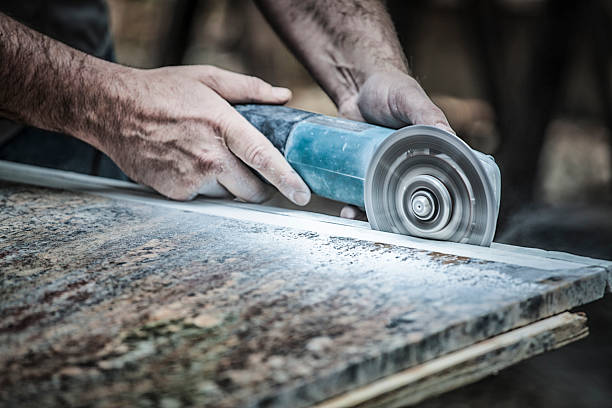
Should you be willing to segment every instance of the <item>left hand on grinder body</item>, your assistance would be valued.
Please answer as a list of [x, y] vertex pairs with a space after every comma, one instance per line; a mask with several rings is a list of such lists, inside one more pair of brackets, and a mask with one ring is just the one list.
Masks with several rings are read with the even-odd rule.
[[269, 141], [237, 112], [229, 103], [257, 103], [280, 104], [287, 102], [291, 95], [289, 89], [273, 87], [260, 79], [231, 72], [209, 66], [165, 67], [153, 70], [132, 70], [124, 80], [134, 96], [121, 123], [120, 137], [108, 138], [102, 149], [133, 179], [152, 188], [169, 197], [178, 200], [190, 199], [199, 194], [219, 197], [232, 195], [244, 201], [261, 202], [268, 198], [270, 190], [248, 167], [257, 171], [288, 198], [298, 205], [305, 205], [310, 200], [310, 190]]

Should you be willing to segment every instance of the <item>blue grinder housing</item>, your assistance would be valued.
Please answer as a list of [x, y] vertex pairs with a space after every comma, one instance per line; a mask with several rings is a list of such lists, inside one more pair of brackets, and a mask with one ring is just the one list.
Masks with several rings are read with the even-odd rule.
[[369, 124], [304, 111], [283, 106], [263, 105], [251, 105], [235, 105], [238, 111], [273, 143], [276, 148], [283, 153], [288, 162], [302, 178], [314, 193], [327, 198], [365, 208], [364, 195], [366, 173], [370, 162], [378, 146], [396, 130]]

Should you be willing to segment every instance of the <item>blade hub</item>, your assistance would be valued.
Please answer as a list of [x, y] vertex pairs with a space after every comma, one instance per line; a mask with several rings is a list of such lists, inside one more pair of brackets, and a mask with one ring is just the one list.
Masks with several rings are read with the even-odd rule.
[[413, 214], [419, 219], [425, 221], [431, 220], [434, 216], [437, 210], [437, 204], [432, 194], [428, 191], [423, 189], [415, 192], [410, 199], [411, 207]]
[[453, 203], [450, 192], [444, 182], [434, 175], [437, 171], [427, 166], [418, 166], [403, 173], [396, 190], [395, 205], [389, 213], [397, 219], [400, 226], [411, 234], [421, 236], [427, 234], [440, 233], [447, 228], [453, 212]]

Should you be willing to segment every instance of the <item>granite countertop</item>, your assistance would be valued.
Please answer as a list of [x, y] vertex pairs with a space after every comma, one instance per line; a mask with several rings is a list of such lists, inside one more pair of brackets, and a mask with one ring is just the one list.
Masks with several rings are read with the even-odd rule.
[[85, 194], [0, 182], [0, 367], [0, 405], [63, 406], [155, 406], [266, 407], [281, 406], [302, 407], [491, 336], [602, 297], [608, 271], [602, 266], [550, 271], [359, 240], [260, 223], [201, 214]]

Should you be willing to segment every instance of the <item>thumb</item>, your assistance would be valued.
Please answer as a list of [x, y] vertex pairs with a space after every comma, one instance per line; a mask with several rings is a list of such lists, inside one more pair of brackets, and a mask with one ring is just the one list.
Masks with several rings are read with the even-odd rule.
[[289, 89], [281, 87], [275, 87], [257, 77], [245, 75], [210, 66], [203, 66], [197, 76], [200, 81], [212, 89], [225, 99], [232, 104], [241, 103], [256, 103], [283, 104], [289, 101], [292, 95]]

